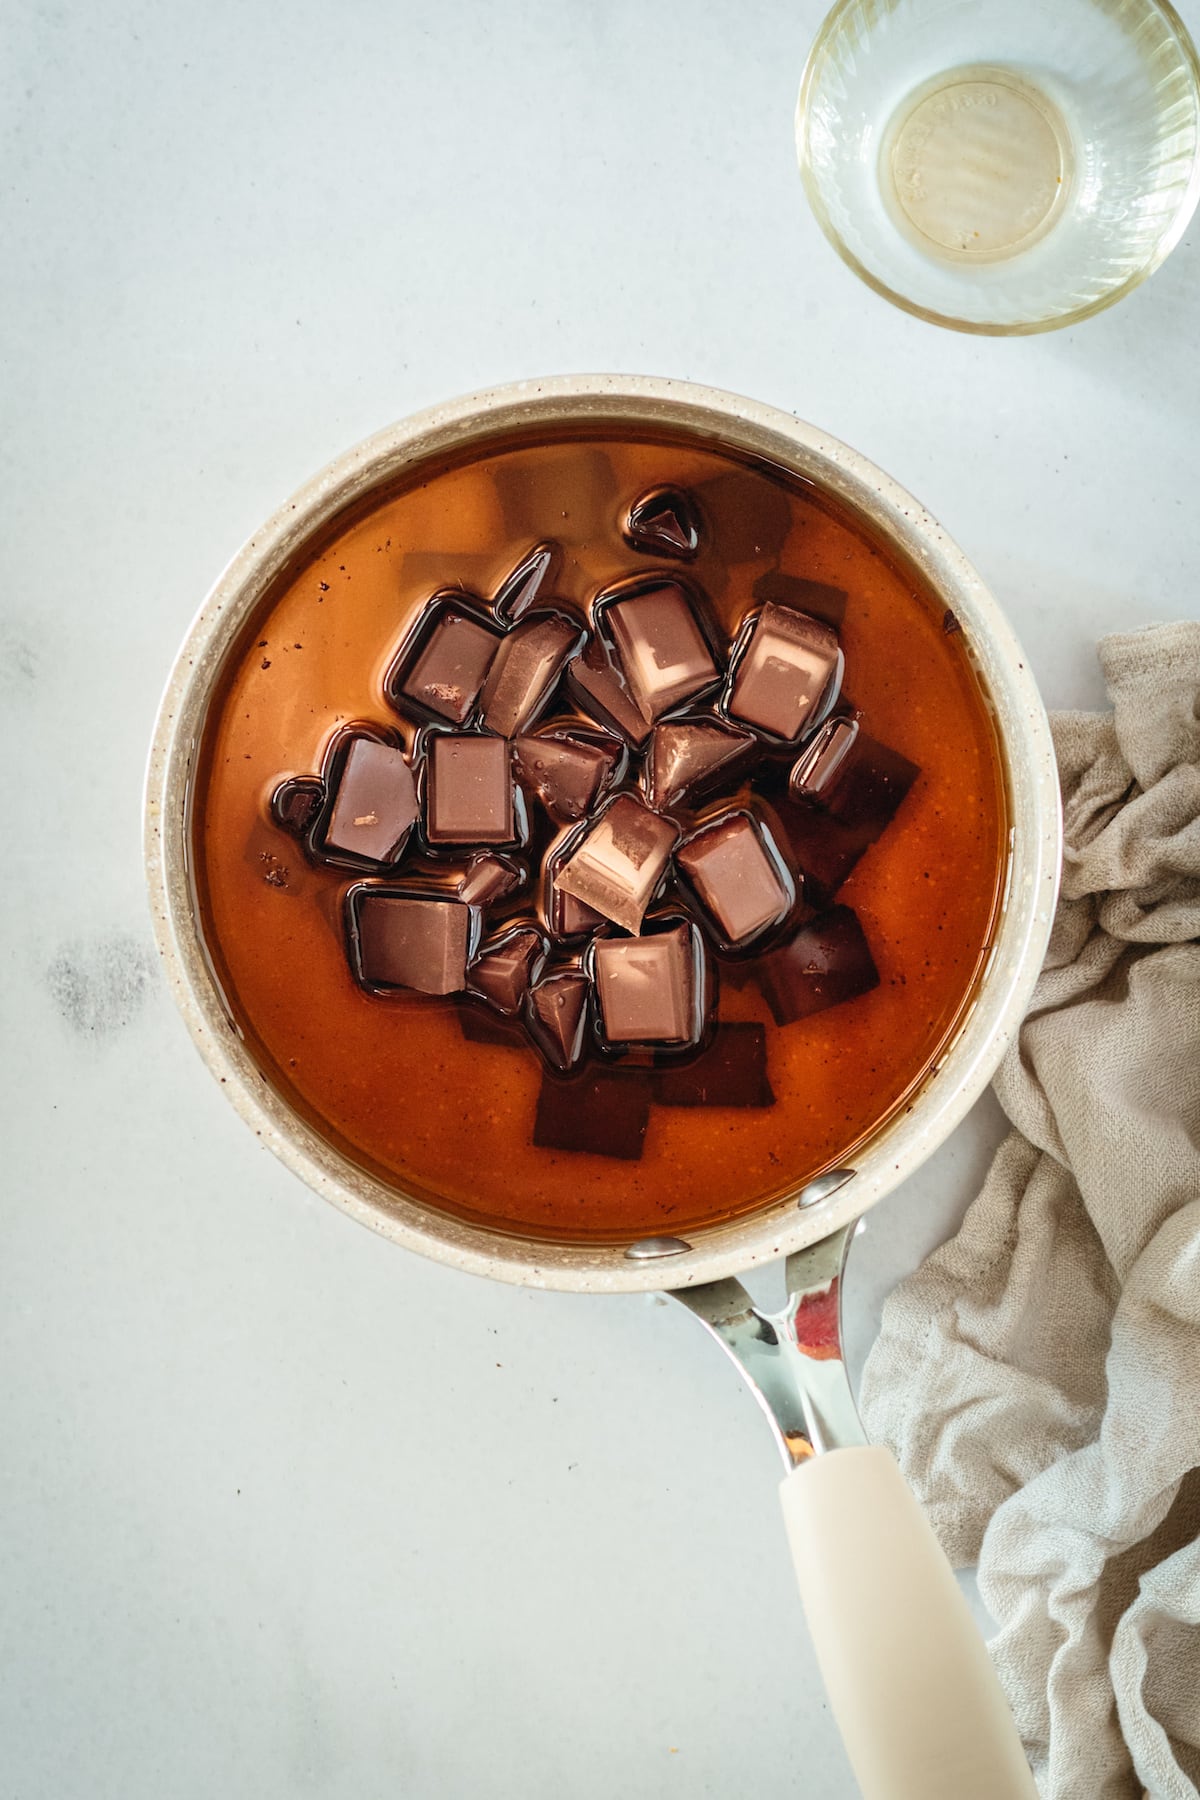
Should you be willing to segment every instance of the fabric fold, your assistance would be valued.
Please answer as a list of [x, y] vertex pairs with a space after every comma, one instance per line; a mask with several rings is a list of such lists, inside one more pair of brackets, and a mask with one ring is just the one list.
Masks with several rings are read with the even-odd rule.
[[1027, 1019], [996, 1077], [995, 1090], [1013, 1126], [961, 1228], [889, 1299], [863, 1381], [863, 1410], [872, 1436], [892, 1446], [956, 1565], [978, 1562], [981, 1595], [1000, 1626], [992, 1650], [1047, 1800], [1196, 1800], [1200, 1789], [1200, 942], [1200, 623], [1181, 623], [1103, 639], [1099, 653], [1114, 710], [1108, 714], [1063, 713], [1052, 720], [1063, 795], [1065, 847], [1062, 891], [1048, 954]]

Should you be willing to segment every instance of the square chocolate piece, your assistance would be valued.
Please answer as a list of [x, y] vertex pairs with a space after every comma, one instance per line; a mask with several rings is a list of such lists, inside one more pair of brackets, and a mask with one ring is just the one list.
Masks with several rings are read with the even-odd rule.
[[639, 710], [651, 723], [717, 683], [720, 675], [687, 594], [679, 585], [672, 583], [644, 590], [604, 606], [603, 619], [614, 640], [630, 692]]
[[510, 630], [501, 642], [483, 688], [481, 703], [482, 720], [487, 729], [504, 738], [524, 731], [548, 702], [568, 659], [579, 649], [583, 628], [560, 615], [529, 616]]
[[596, 939], [592, 951], [603, 1035], [610, 1044], [645, 1044], [684, 1045], [697, 1040], [703, 1027], [697, 977], [698, 946], [692, 926], [682, 924], [650, 936]]
[[409, 640], [413, 648], [404, 650], [388, 681], [389, 696], [400, 711], [435, 717], [462, 726], [471, 715], [500, 642], [500, 634], [443, 596], [430, 601]]
[[879, 985], [879, 975], [857, 915], [847, 906], [836, 906], [800, 927], [791, 942], [767, 954], [757, 966], [760, 985], [777, 1026], [789, 1024], [863, 995]]
[[426, 790], [426, 837], [431, 846], [512, 843], [516, 832], [513, 784], [508, 747], [500, 738], [431, 733], [427, 741]]
[[632, 1161], [640, 1158], [650, 1111], [650, 1096], [646, 1082], [601, 1069], [565, 1081], [544, 1073], [538, 1101], [532, 1141], [538, 1147]]
[[759, 1022], [719, 1022], [712, 1043], [689, 1060], [661, 1068], [652, 1076], [655, 1103], [670, 1106], [765, 1108], [774, 1104], [775, 1096], [768, 1076], [765, 1027]]
[[694, 892], [722, 947], [738, 950], [782, 922], [795, 902], [795, 888], [767, 831], [749, 813], [737, 811], [720, 815], [686, 838], [676, 853], [676, 865]]
[[736, 665], [727, 705], [730, 715], [784, 741], [793, 741], [822, 717], [835, 702], [841, 683], [844, 659], [833, 629], [792, 609], [768, 602], [754, 622]]
[[337, 783], [333, 806], [323, 832], [322, 849], [377, 863], [393, 862], [403, 850], [418, 813], [415, 784], [411, 768], [400, 748], [361, 736], [352, 740]]
[[554, 878], [557, 887], [632, 933], [639, 932], [645, 911], [664, 875], [680, 832], [675, 824], [649, 809], [631, 795], [621, 794], [600, 812]]
[[466, 970], [472, 932], [472, 910], [457, 900], [401, 895], [361, 888], [351, 891], [352, 958], [359, 980], [369, 987], [402, 988], [432, 995], [459, 993], [466, 985]]

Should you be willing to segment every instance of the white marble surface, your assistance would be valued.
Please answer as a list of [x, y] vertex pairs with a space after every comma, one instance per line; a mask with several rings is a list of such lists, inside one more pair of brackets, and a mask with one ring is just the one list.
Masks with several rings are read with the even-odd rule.
[[[853, 1794], [793, 1600], [776, 1509], [774, 1450], [730, 1372], [692, 1324], [663, 1303], [547, 1297], [486, 1285], [407, 1258], [319, 1203], [255, 1146], [203, 1071], [152, 967], [139, 864], [139, 788], [156, 697], [178, 639], [213, 575], [264, 514], [330, 455], [386, 421], [445, 395], [535, 372], [617, 368], [695, 377], [792, 408], [870, 453], [943, 517], [1013, 614], [1051, 706], [1096, 704], [1095, 635], [1196, 609], [1200, 472], [1197, 230], [1146, 290], [1078, 331], [1010, 343], [956, 338], [889, 311], [836, 261], [806, 211], [792, 158], [791, 107], [819, 4], [350, 0], [345, 7], [9, 0], [0, 72], [4, 149], [2, 728], [5, 736], [3, 1191], [0, 1224], [0, 1792], [14, 1800], [433, 1799]], [[988, 1100], [918, 1179], [870, 1220], [852, 1274], [851, 1332], [861, 1358], [886, 1289], [950, 1228], [983, 1171], [1000, 1122]]]

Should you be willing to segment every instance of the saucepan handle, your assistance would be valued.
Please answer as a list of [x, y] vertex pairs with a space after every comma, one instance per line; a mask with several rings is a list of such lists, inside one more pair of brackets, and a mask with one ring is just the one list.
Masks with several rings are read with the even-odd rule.
[[781, 1484], [782, 1505], [805, 1613], [832, 1707], [864, 1800], [1036, 1800], [1037, 1793], [1014, 1723], [981, 1636], [942, 1549], [890, 1452], [878, 1446], [838, 1449], [800, 1464]]

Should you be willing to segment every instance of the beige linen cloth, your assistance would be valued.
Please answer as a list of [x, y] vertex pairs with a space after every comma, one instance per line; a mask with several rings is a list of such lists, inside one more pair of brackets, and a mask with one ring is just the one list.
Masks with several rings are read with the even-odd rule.
[[1200, 1778], [1200, 942], [1200, 623], [1181, 623], [1101, 640], [1100, 656], [1114, 712], [1062, 714], [1052, 720], [1063, 795], [1066, 845], [1062, 894], [1048, 955], [1020, 1038], [1001, 1065], [995, 1088], [1013, 1126], [960, 1230], [890, 1298], [862, 1386], [869, 1434], [893, 1448], [955, 1565], [978, 1562], [981, 1596], [1000, 1626], [991, 1648], [1044, 1794], [1053, 1800], [1196, 1800]]

